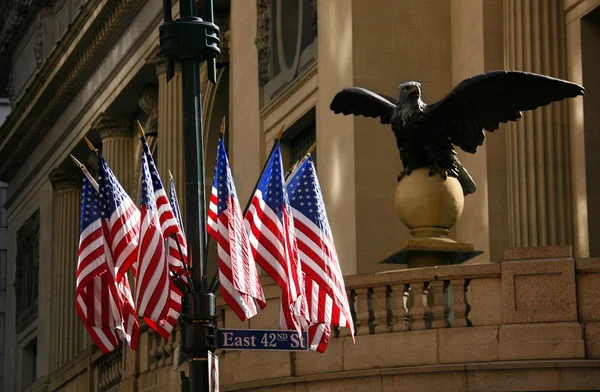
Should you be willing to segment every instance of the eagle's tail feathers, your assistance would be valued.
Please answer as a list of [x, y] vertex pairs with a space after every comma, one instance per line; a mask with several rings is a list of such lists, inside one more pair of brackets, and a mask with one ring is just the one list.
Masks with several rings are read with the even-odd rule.
[[474, 181], [463, 165], [459, 161], [458, 165], [458, 179], [460, 183], [463, 190], [463, 193], [465, 196], [475, 192], [476, 190], [476, 185]]

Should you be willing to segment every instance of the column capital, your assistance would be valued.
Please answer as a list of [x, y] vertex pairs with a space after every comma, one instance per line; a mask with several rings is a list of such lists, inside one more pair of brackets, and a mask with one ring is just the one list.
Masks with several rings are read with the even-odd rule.
[[82, 173], [79, 169], [75, 170], [69, 170], [59, 167], [55, 167], [57, 168], [52, 169], [49, 175], [50, 180], [54, 190], [56, 191], [68, 189], [79, 189], [82, 184]]
[[146, 88], [142, 96], [138, 101], [139, 107], [148, 115], [148, 119], [145, 128], [148, 128], [147, 131], [156, 131], [158, 126], [158, 88], [154, 86]]
[[[146, 60], [146, 63], [155, 69], [157, 76], [159, 76], [166, 73], [166, 68], [165, 61], [164, 57], [160, 53], [158, 46]], [[181, 72], [181, 64], [175, 61], [175, 72]]]
[[101, 113], [98, 117], [92, 124], [92, 129], [98, 132], [102, 140], [109, 138], [116, 137], [130, 137], [132, 133], [129, 119], [121, 117], [112, 116], [105, 113]]

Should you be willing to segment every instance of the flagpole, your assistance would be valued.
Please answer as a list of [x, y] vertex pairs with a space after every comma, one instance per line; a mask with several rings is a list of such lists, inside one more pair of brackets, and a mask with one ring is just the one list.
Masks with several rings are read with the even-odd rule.
[[[249, 199], [243, 211], [242, 217], [246, 217], [245, 216], [250, 206], [251, 202], [266, 168], [269, 161], [277, 146], [277, 144], [280, 140], [285, 130], [285, 124], [282, 124], [281, 128], [275, 138], [271, 149], [269, 154], [262, 167], [261, 172], [249, 197]], [[219, 287], [219, 279], [218, 268], [214, 275], [208, 288], [209, 292], [216, 293], [216, 291]]]
[[219, 29], [213, 22], [213, 0], [204, 0], [205, 12], [205, 21], [198, 17], [196, 0], [179, 0], [180, 14], [178, 19], [172, 21], [171, 0], [163, 0], [164, 21], [159, 27], [160, 54], [166, 57], [167, 81], [174, 73], [174, 61], [181, 63], [182, 102], [185, 174], [185, 194], [186, 208], [185, 231], [188, 243], [188, 257], [191, 265], [192, 281], [198, 290], [191, 293], [185, 297], [181, 321], [183, 325], [181, 350], [189, 357], [189, 378], [184, 375], [182, 379], [182, 391], [208, 391], [211, 380], [208, 365], [217, 348], [216, 323], [216, 296], [206, 290], [206, 213], [203, 132], [199, 68], [200, 62], [207, 61], [209, 81], [216, 85], [215, 59], [219, 54]]

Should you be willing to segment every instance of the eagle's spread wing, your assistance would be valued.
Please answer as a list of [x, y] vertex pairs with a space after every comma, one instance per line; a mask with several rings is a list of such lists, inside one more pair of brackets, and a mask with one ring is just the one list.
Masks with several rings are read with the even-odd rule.
[[509, 121], [515, 121], [521, 117], [521, 111], [530, 110], [567, 98], [571, 98], [584, 94], [584, 88], [576, 84], [537, 74], [514, 71], [493, 71], [466, 79], [459, 84], [443, 99], [427, 107], [427, 116], [428, 127], [440, 129], [453, 143], [468, 152], [475, 153], [477, 149], [484, 142], [484, 130], [493, 131], [499, 128], [499, 124]]
[[382, 124], [390, 124], [392, 114], [395, 108], [394, 100], [387, 96], [375, 93], [363, 88], [355, 87], [346, 88], [336, 94], [331, 103], [330, 108], [335, 114], [342, 113], [345, 115], [351, 114], [374, 118], [379, 117]]

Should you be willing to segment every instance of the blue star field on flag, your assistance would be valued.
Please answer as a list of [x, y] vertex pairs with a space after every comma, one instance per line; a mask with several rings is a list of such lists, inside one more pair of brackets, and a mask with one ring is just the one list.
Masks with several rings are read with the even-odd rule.
[[308, 218], [324, 232], [330, 235], [330, 230], [326, 216], [324, 204], [313, 161], [310, 155], [301, 165], [290, 180], [286, 187], [290, 199], [290, 205]]
[[111, 216], [117, 208], [128, 196], [127, 194], [102, 156], [99, 154], [99, 167], [98, 171], [99, 195], [102, 205], [101, 214], [103, 218], [110, 218]]
[[99, 205], [98, 194], [86, 176], [83, 176], [82, 198], [81, 211], [80, 234], [92, 223], [100, 219], [100, 210]]
[[288, 205], [287, 200], [287, 194], [284, 190], [284, 179], [283, 166], [281, 156], [281, 151], [279, 143], [278, 143], [270, 159], [265, 168], [264, 173], [258, 186], [258, 188], [262, 193], [262, 197], [264, 201], [277, 215], [280, 220], [282, 219], [282, 207]]

